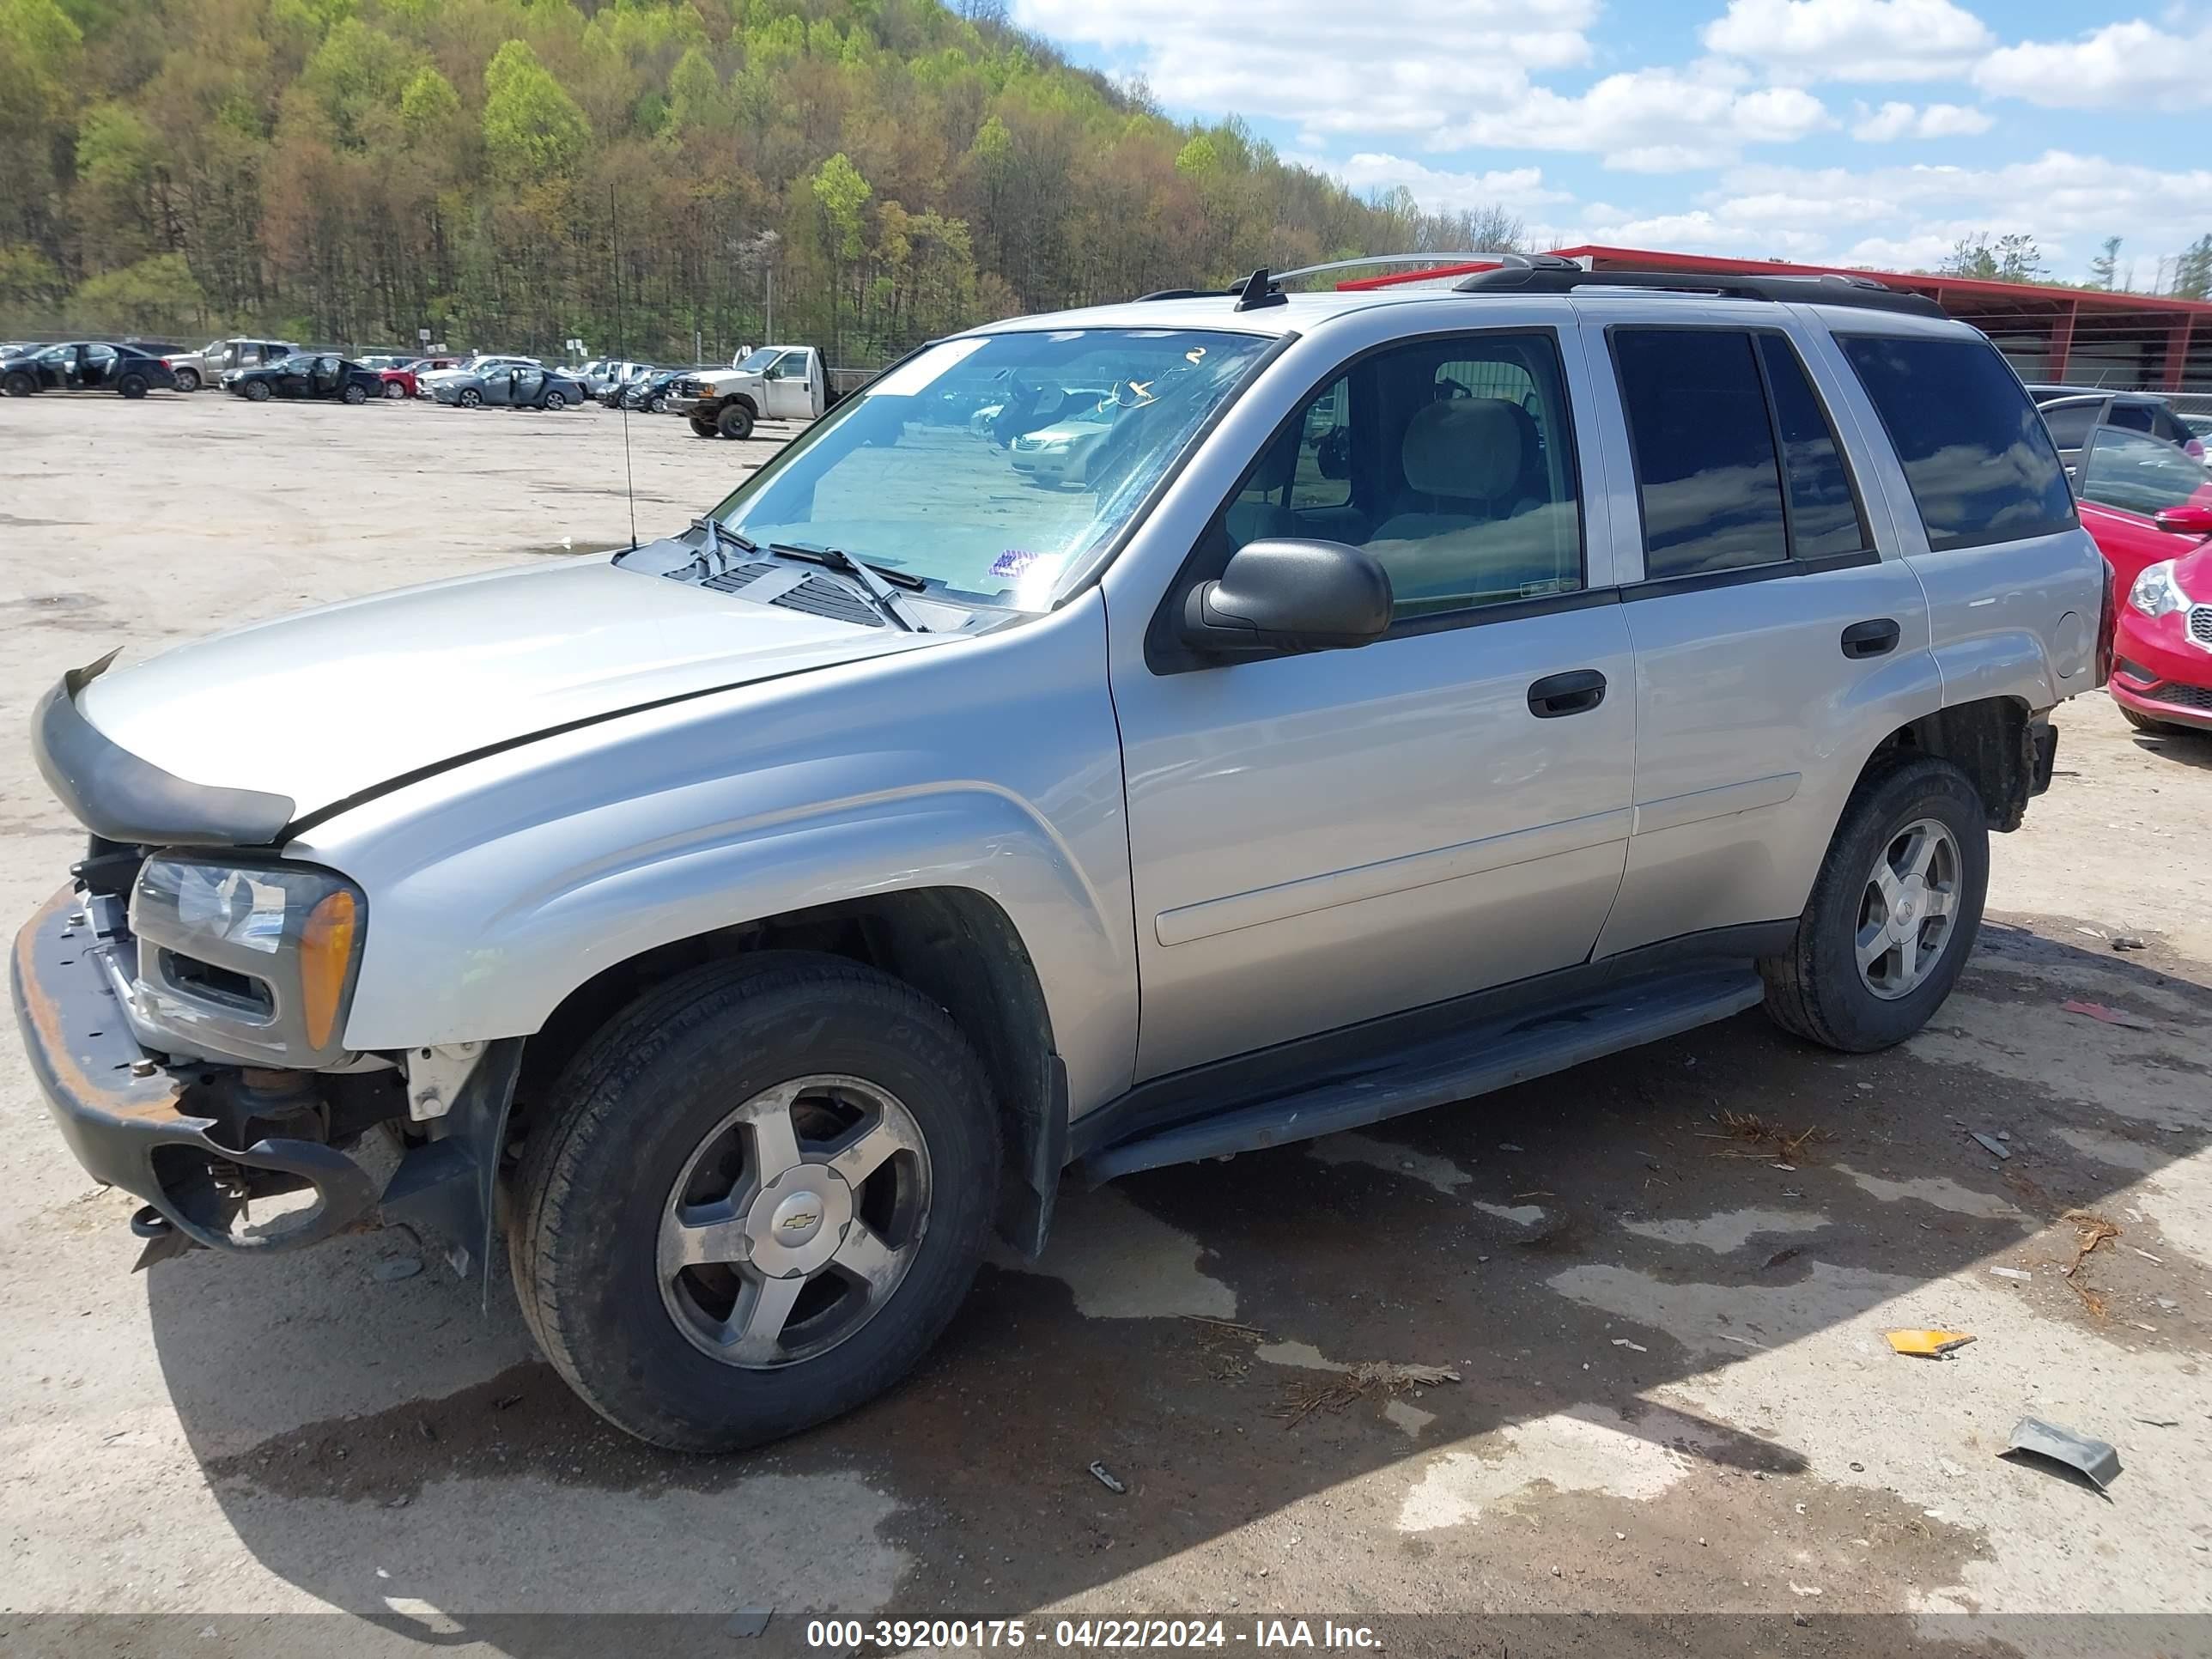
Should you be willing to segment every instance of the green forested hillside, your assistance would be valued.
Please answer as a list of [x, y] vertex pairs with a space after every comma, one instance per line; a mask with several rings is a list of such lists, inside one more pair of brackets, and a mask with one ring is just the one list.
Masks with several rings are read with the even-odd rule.
[[773, 272], [778, 336], [820, 341], [842, 362], [872, 362], [932, 332], [982, 317], [1118, 296], [1351, 252], [1492, 242], [1511, 225], [1421, 217], [1407, 198], [1368, 203], [1255, 143], [1239, 127], [1188, 128], [987, 15], [964, 18], [929, 0], [0, 0], [0, 333], [58, 327], [192, 333], [249, 325], [316, 340], [411, 342], [422, 325], [453, 343], [551, 350], [571, 334], [605, 351], [615, 344], [617, 269], [633, 355], [689, 355], [696, 330], [711, 355], [763, 335], [763, 302]]

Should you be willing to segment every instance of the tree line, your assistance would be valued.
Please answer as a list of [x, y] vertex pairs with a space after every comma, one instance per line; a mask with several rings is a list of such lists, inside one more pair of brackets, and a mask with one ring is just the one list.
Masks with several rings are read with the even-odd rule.
[[1504, 211], [1424, 214], [1405, 191], [1359, 197], [1325, 174], [1286, 162], [1236, 120], [1206, 127], [1168, 120], [1144, 92], [1076, 68], [987, 3], [958, 14], [931, 0], [0, 0], [0, 334], [70, 329], [191, 336], [234, 329], [329, 343], [412, 344], [420, 328], [452, 344], [556, 353], [568, 336], [640, 357], [720, 356], [775, 331], [824, 345], [839, 362], [876, 363], [933, 334], [996, 315], [1083, 304], [1368, 252], [1514, 246], [1522, 228]]

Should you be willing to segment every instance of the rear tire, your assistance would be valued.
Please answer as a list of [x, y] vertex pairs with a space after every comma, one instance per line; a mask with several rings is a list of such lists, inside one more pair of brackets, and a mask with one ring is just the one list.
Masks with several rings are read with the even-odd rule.
[[341, 394], [343, 402], [348, 405], [361, 406], [368, 401], [368, 395], [365, 388], [358, 384], [349, 384], [344, 387]]
[[755, 419], [752, 409], [743, 404], [733, 403], [724, 406], [715, 418], [715, 428], [723, 438], [743, 441], [750, 438], [753, 432]]
[[1784, 1030], [1844, 1052], [1870, 1052], [1892, 1046], [1917, 1032], [1948, 996], [1973, 948], [1982, 915], [1989, 870], [1987, 811], [1965, 774], [1946, 761], [1924, 757], [1893, 763], [1861, 780], [1843, 814], [1789, 951], [1760, 962], [1767, 1013]]
[[133, 374], [122, 377], [117, 384], [117, 390], [122, 398], [131, 400], [143, 399], [147, 394], [149, 384], [143, 375]]
[[550, 390], [545, 392], [543, 407], [548, 411], [558, 411], [566, 408], [566, 400], [564, 394], [556, 390]]
[[180, 392], [190, 393], [199, 390], [202, 379], [197, 371], [188, 368], [175, 370], [176, 389]]
[[[653, 989], [600, 1030], [568, 1066], [525, 1153], [507, 1242], [524, 1317], [555, 1367], [586, 1402], [617, 1426], [653, 1444], [694, 1452], [726, 1452], [788, 1434], [854, 1408], [900, 1381], [933, 1342], [964, 1297], [984, 1251], [998, 1187], [999, 1128], [988, 1085], [972, 1047], [941, 1011], [901, 981], [842, 958], [779, 952], [703, 968]], [[759, 1346], [729, 1341], [729, 1327], [750, 1326], [779, 1285], [787, 1295]], [[765, 1103], [789, 1134], [783, 1158], [771, 1154], [774, 1139], [735, 1124]], [[716, 1225], [721, 1239], [743, 1231], [746, 1261], [710, 1249], [670, 1257], [668, 1239], [701, 1245]], [[898, 1144], [845, 1185], [831, 1164], [893, 1139]], [[804, 1078], [809, 1091], [778, 1107], [778, 1089]], [[841, 1097], [861, 1103], [850, 1128], [842, 1127]], [[782, 1261], [780, 1278], [755, 1264]]]

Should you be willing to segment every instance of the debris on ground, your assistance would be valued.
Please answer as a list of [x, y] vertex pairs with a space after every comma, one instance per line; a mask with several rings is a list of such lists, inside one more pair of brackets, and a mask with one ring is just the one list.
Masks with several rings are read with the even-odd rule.
[[764, 1632], [773, 1616], [773, 1607], [744, 1607], [732, 1613], [726, 1625], [726, 1633], [734, 1638], [750, 1638], [758, 1637]]
[[423, 1264], [419, 1258], [410, 1256], [395, 1256], [379, 1261], [371, 1270], [373, 1279], [380, 1282], [391, 1283], [410, 1279], [421, 1273]]
[[1923, 1329], [1896, 1329], [1884, 1332], [1884, 1335], [1894, 1352], [1905, 1356], [1939, 1358], [1977, 1340], [1970, 1334], [1944, 1330]]
[[2108, 1443], [2093, 1439], [2037, 1419], [2025, 1417], [2017, 1423], [2001, 1456], [2010, 1457], [2015, 1454], [2050, 1461], [2076, 1470], [2102, 1491], [2122, 1472], [2117, 1449]]
[[1979, 1132], [1969, 1131], [1969, 1137], [2001, 1160], [2008, 1160], [2012, 1156], [2011, 1149], [1997, 1139]]
[[1126, 1485], [1109, 1472], [1101, 1461], [1093, 1461], [1088, 1467], [1089, 1473], [1111, 1492], [1118, 1495], [1126, 1494], [1127, 1488]]
[[1992, 1267], [1989, 1270], [1992, 1274], [2016, 1280], [2033, 1280], [2033, 1275], [2030, 1271], [2000, 1266]]
[[2062, 1011], [2085, 1016], [2104, 1023], [2138, 1030], [2150, 1030], [2154, 1029], [2151, 1023], [2099, 1003], [2078, 1000], [2069, 1000], [2062, 1004]]
[[1271, 1414], [1285, 1419], [1285, 1428], [1291, 1427], [1318, 1409], [1337, 1413], [1359, 1400], [1379, 1397], [1385, 1402], [1409, 1390], [1463, 1380], [1457, 1371], [1441, 1366], [1372, 1361], [1358, 1364], [1324, 1381], [1301, 1378], [1285, 1385], [1282, 1406]]
[[1767, 1258], [1763, 1266], [1763, 1269], [1771, 1269], [1801, 1255], [1801, 1246], [1788, 1246], [1776, 1251]]
[[2118, 1237], [2122, 1232], [2118, 1225], [2104, 1217], [2085, 1211], [2069, 1211], [2062, 1218], [2075, 1224], [2076, 1231], [2076, 1252], [2074, 1261], [2059, 1270], [2093, 1314], [2101, 1318], [2106, 1310], [2103, 1297], [2088, 1288], [2080, 1270], [2093, 1253], [2107, 1240]]
[[2138, 951], [2148, 948], [2146, 941], [2136, 936], [2123, 934], [2113, 935], [2110, 942], [2111, 947], [2114, 951]]
[[2165, 1265], [2162, 1258], [2138, 1247], [2130, 1247], [2133, 1253], [2157, 1265]]
[[1236, 1381], [1249, 1374], [1251, 1364], [1250, 1349], [1270, 1340], [1269, 1333], [1253, 1326], [1206, 1316], [1183, 1315], [1183, 1320], [1199, 1329], [1200, 1362], [1209, 1376], [1218, 1382]]
[[1648, 1347], [1626, 1338], [1612, 1338], [1612, 1345], [1641, 1353], [1649, 1352]]
[[1722, 1133], [1698, 1132], [1698, 1138], [1747, 1142], [1747, 1150], [1723, 1149], [1711, 1156], [1729, 1158], [1755, 1158], [1771, 1160], [1779, 1167], [1793, 1170], [1801, 1149], [1808, 1143], [1834, 1139], [1812, 1125], [1794, 1135], [1769, 1125], [1756, 1114], [1723, 1110], [1713, 1120], [1720, 1125]]

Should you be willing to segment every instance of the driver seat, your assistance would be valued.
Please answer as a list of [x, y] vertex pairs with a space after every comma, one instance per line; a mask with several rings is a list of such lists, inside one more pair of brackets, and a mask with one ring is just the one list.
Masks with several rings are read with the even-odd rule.
[[1400, 511], [1380, 526], [1370, 541], [1419, 540], [1510, 519], [1541, 504], [1539, 496], [1528, 489], [1528, 477], [1538, 449], [1534, 423], [1524, 410], [1499, 398], [1475, 397], [1425, 404], [1409, 421], [1401, 446], [1401, 465], [1407, 489]]

